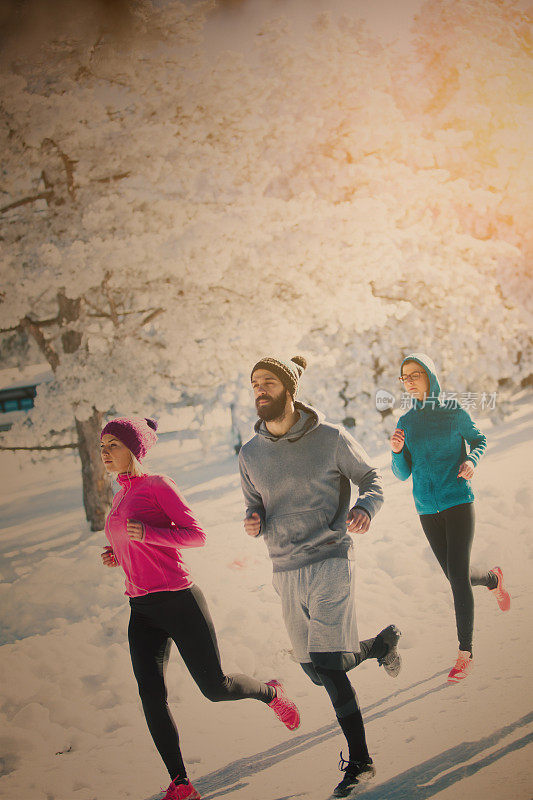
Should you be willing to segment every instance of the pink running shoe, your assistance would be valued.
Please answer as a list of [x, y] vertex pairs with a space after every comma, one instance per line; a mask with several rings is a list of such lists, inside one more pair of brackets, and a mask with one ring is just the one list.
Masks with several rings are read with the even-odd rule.
[[490, 570], [497, 578], [497, 586], [493, 589], [489, 589], [494, 595], [501, 611], [507, 611], [510, 609], [511, 599], [509, 594], [505, 587], [503, 579], [503, 573], [500, 567], [498, 566]]
[[469, 651], [463, 651], [459, 650], [457, 661], [449, 674], [447, 680], [450, 683], [456, 683], [467, 677], [469, 674], [473, 664], [473, 659]]
[[171, 782], [163, 799], [161, 800], [201, 800], [201, 795], [197, 792], [188, 779], [184, 779], [177, 783], [175, 781], [176, 779]]
[[294, 730], [298, 728], [300, 724], [300, 717], [298, 709], [294, 702], [287, 698], [284, 692], [281, 682], [276, 679], [267, 682], [267, 686], [272, 686], [276, 692], [276, 697], [268, 704], [274, 711], [276, 715], [285, 725], [289, 730]]

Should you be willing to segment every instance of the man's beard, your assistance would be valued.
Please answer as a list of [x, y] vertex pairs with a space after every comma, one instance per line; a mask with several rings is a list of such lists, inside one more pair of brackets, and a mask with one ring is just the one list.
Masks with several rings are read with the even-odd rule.
[[287, 389], [284, 389], [281, 395], [276, 398], [268, 398], [268, 403], [259, 403], [260, 400], [266, 398], [260, 397], [256, 400], [256, 407], [258, 415], [261, 420], [266, 422], [281, 418], [284, 415], [288, 393]]

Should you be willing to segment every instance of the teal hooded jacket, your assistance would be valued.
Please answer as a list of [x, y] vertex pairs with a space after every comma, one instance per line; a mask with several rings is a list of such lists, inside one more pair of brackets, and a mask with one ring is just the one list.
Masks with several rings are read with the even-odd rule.
[[[426, 354], [415, 353], [406, 357], [401, 365], [411, 360], [421, 365], [429, 377], [430, 392], [424, 403], [415, 399], [414, 407], [399, 418], [397, 426], [405, 431], [405, 442], [402, 451], [392, 454], [392, 472], [401, 480], [405, 480], [412, 474], [414, 502], [418, 514], [433, 514], [459, 504], [473, 502], [474, 496], [470, 481], [456, 477], [460, 466], [467, 458], [476, 466], [486, 447], [486, 437], [477, 427], [467, 412], [459, 406], [452, 408], [438, 400], [441, 390], [434, 363]], [[470, 448], [468, 454], [466, 447], [467, 442]]]

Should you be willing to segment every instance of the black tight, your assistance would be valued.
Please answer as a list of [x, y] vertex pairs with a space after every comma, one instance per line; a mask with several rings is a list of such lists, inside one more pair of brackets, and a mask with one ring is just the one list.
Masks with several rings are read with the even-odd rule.
[[316, 685], [323, 685], [329, 696], [340, 726], [347, 740], [349, 751], [349, 760], [367, 762], [371, 760], [368, 752], [363, 720], [356, 693], [345, 672], [369, 658], [381, 658], [386, 655], [388, 648], [379, 637], [360, 642], [360, 651], [356, 653], [339, 652], [310, 654], [311, 662], [302, 663], [301, 667]]
[[320, 653], [311, 653], [312, 663], [317, 676], [329, 695], [339, 724], [347, 740], [349, 751], [349, 760], [368, 762], [370, 759], [367, 747], [363, 720], [356, 693], [349, 680], [345, 671], [337, 669], [329, 669], [320, 665]]
[[470, 570], [470, 555], [474, 535], [475, 519], [473, 503], [466, 503], [454, 506], [439, 513], [420, 515], [421, 524], [431, 548], [450, 583], [453, 595], [459, 645], [460, 650], [472, 652], [472, 645], [474, 618], [474, 602], [472, 585], [481, 585], [493, 588], [496, 581], [495, 576], [490, 571]]
[[147, 724], [155, 744], [172, 778], [187, 776], [180, 750], [178, 732], [168, 706], [164, 676], [170, 653], [171, 641], [175, 642], [186, 666], [204, 696], [214, 702], [250, 698], [269, 703], [275, 696], [275, 689], [245, 675], [226, 675], [222, 671], [216, 636], [205, 598], [197, 586], [185, 590], [153, 593], [130, 600], [131, 612], [128, 634], [132, 663]]

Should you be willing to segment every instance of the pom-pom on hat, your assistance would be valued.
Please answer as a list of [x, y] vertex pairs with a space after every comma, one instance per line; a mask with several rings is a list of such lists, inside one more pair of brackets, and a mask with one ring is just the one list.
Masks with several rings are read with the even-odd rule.
[[278, 358], [268, 356], [261, 359], [254, 365], [251, 374], [251, 379], [256, 370], [263, 369], [270, 371], [278, 377], [290, 394], [294, 397], [298, 388], [298, 383], [301, 376], [307, 365], [307, 360], [302, 356], [293, 356], [290, 361]]
[[148, 451], [156, 442], [158, 438], [156, 432], [158, 424], [156, 420], [149, 418], [131, 418], [121, 417], [109, 421], [104, 427], [101, 433], [101, 438], [106, 434], [113, 435], [118, 439], [131, 451], [138, 461], [142, 460]]

